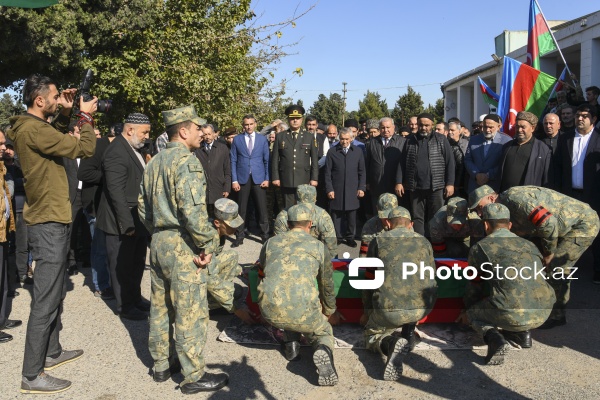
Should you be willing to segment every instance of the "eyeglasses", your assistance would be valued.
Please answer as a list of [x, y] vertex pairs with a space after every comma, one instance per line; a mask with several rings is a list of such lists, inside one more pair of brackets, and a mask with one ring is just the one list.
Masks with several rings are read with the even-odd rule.
[[587, 119], [591, 119], [591, 115], [589, 113], [583, 114], [578, 113], [574, 116], [577, 118]]

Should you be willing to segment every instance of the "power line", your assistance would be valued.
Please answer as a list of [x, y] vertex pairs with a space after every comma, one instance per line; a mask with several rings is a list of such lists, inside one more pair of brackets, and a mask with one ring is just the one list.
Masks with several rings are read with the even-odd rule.
[[[440, 85], [443, 83], [426, 83], [428, 84], [410, 85], [403, 86], [387, 87], [382, 88], [352, 89], [346, 89], [345, 92], [352, 92], [363, 91], [367, 90], [372, 91], [387, 90], [408, 88], [410, 86], [411, 88], [429, 86], [436, 85]], [[298, 90], [290, 89], [296, 92], [344, 92], [344, 89], [340, 90], [336, 89], [332, 90], [322, 89], [296, 89]]]

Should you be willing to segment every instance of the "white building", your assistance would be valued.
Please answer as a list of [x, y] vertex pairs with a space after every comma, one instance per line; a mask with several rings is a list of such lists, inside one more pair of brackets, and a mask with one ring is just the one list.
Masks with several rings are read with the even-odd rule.
[[[468, 126], [480, 116], [496, 110], [490, 110], [489, 105], [483, 99], [477, 79], [479, 75], [491, 89], [499, 93], [501, 82], [503, 65], [502, 56], [506, 55], [521, 62], [526, 62], [526, 52], [527, 32], [510, 32], [506, 31], [496, 38], [496, 55], [498, 59], [482, 65], [446, 82], [442, 86], [445, 103], [445, 120], [456, 116]], [[600, 87], [600, 10], [591, 14], [567, 22], [557, 21], [549, 21], [555, 37], [571, 71], [577, 76], [583, 89], [593, 85]], [[540, 70], [558, 78], [565, 65], [557, 50], [540, 57]]]

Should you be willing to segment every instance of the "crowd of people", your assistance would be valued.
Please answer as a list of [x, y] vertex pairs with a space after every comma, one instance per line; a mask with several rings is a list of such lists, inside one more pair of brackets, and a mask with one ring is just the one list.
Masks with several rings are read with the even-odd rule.
[[[150, 321], [149, 349], [154, 360], [153, 377], [156, 382], [166, 382], [173, 373], [183, 371], [182, 393], [218, 390], [228, 383], [228, 375], [205, 373], [203, 356], [209, 309], [223, 307], [247, 323], [267, 323], [284, 330], [284, 355], [290, 361], [298, 359], [301, 333], [312, 343], [320, 385], [334, 385], [339, 381], [333, 360], [333, 327], [345, 318], [336, 310], [331, 260], [338, 257], [338, 246], [360, 247], [360, 257], [378, 257], [385, 265], [387, 279], [379, 289], [363, 291], [365, 338], [368, 348], [387, 356], [384, 380], [399, 380], [404, 358], [417, 345], [416, 324], [432, 310], [438, 294], [435, 278], [406, 277], [402, 269], [405, 261], [434, 265], [436, 257], [465, 258], [472, 267], [491, 263], [502, 266], [541, 265], [546, 271], [534, 280], [492, 278], [488, 285], [468, 284], [464, 309], [457, 321], [470, 325], [488, 343], [487, 364], [502, 364], [509, 340], [525, 348], [531, 347], [531, 329], [565, 325], [571, 271], [585, 250], [592, 248], [594, 268], [593, 282], [600, 284], [599, 196], [600, 146], [598, 87], [587, 88], [587, 101], [572, 105], [562, 93], [541, 117], [525, 111], [517, 113], [514, 138], [501, 132], [503, 122], [497, 114], [484, 115], [469, 128], [456, 117], [443, 122], [426, 112], [410, 118], [407, 127], [398, 127], [393, 119], [347, 120], [342, 128], [306, 115], [302, 106], [292, 105], [285, 110], [286, 121], [274, 120], [258, 132], [258, 122], [252, 114], [244, 115], [240, 127], [220, 131], [188, 106], [162, 112], [166, 132], [151, 141], [152, 121], [144, 114], [132, 113], [102, 137], [94, 125], [97, 98], [84, 102], [70, 88], [59, 93], [55, 82], [37, 74], [24, 81], [23, 100], [28, 112], [13, 117], [0, 136], [0, 154], [4, 160], [0, 174], [0, 255], [2, 259], [0, 323], [0, 344], [13, 339], [6, 331], [22, 325], [6, 315], [6, 296], [18, 296], [18, 283], [33, 285], [33, 298], [27, 328], [21, 387], [23, 393], [54, 393], [69, 389], [72, 383], [44, 372], [82, 357], [83, 350], [63, 350], [59, 340], [61, 305], [66, 293], [66, 276], [88, 265], [93, 273], [93, 296], [115, 301], [117, 314], [123, 319]], [[255, 235], [263, 245], [258, 257], [260, 317], [245, 306], [247, 289], [235, 250], [224, 250], [227, 235], [233, 237], [231, 248], [243, 247], [245, 238]], [[141, 296], [141, 280], [149, 260], [153, 295], [149, 301]], [[80, 103], [77, 115], [71, 115], [74, 102]], [[15, 262], [7, 263], [12, 248]], [[391, 333], [402, 327], [399, 337]]]

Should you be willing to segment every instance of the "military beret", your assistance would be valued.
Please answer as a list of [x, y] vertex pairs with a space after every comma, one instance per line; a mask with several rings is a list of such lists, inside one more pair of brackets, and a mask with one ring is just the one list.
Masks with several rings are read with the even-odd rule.
[[508, 208], [504, 205], [499, 203], [491, 203], [483, 207], [482, 214], [482, 220], [504, 220], [502, 219], [510, 220], [510, 212]]
[[301, 106], [297, 105], [291, 105], [287, 107], [285, 111], [285, 115], [289, 118], [301, 118], [303, 117], [305, 113], [305, 109]]
[[486, 185], [482, 185], [473, 191], [469, 195], [469, 209], [475, 209], [479, 203], [484, 197], [496, 193], [490, 186]]
[[432, 121], [432, 122], [435, 121], [435, 117], [430, 113], [425, 112], [420, 114], [419, 114], [417, 118], [419, 119], [424, 118], [426, 118]]
[[537, 125], [538, 121], [538, 117], [532, 113], [530, 112], [522, 111], [517, 114], [516, 119], [517, 121], [522, 120], [526, 121], [535, 127]]
[[166, 127], [178, 124], [183, 122], [190, 121], [199, 126], [206, 124], [207, 121], [197, 115], [194, 105], [186, 106], [162, 112], [163, 119]]
[[130, 113], [124, 121], [125, 124], [131, 124], [150, 125], [150, 121], [149, 117], [143, 114], [139, 113]]
[[316, 187], [307, 184], [303, 184], [298, 186], [296, 190], [296, 197], [299, 203], [308, 203], [315, 204], [317, 199]]
[[344, 127], [348, 128], [349, 127], [353, 127], [358, 129], [358, 121], [355, 119], [349, 119], [344, 122]]
[[307, 205], [300, 203], [289, 208], [287, 212], [288, 216], [288, 221], [297, 222], [307, 221], [311, 221], [311, 211]]
[[366, 123], [366, 128], [367, 130], [374, 129], [378, 129], [379, 127], [379, 120], [375, 119], [368, 119]]
[[497, 123], [502, 123], [501, 117], [496, 114], [488, 114], [484, 116], [482, 121], [487, 119], [490, 120], [491, 120]]
[[378, 211], [378, 218], [387, 218], [390, 210], [398, 206], [398, 202], [397, 198], [394, 194], [388, 193], [384, 193], [379, 196], [378, 201], [376, 207]]
[[244, 223], [243, 219], [239, 216], [238, 211], [238, 205], [233, 200], [222, 198], [217, 200], [214, 204], [214, 211], [216, 219], [219, 219], [232, 228], [236, 229]]
[[455, 224], [462, 225], [466, 224], [467, 220], [468, 212], [468, 204], [466, 200], [462, 198], [458, 197], [454, 197], [449, 200], [446, 208], [447, 218], [447, 223], [452, 225]]
[[391, 219], [394, 218], [402, 217], [406, 218], [410, 220], [411, 218], [409, 211], [405, 208], [400, 206], [397, 206], [389, 211], [387, 218]]

